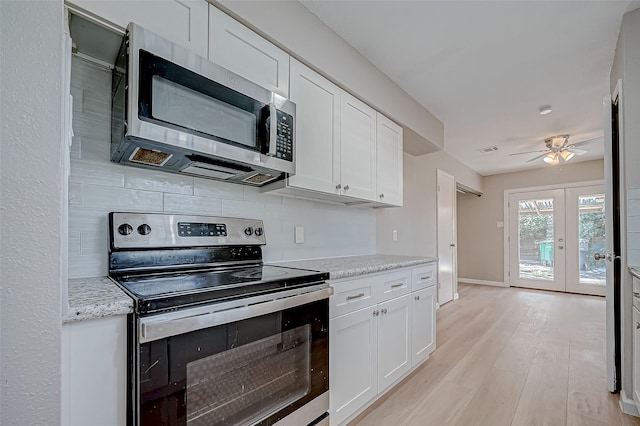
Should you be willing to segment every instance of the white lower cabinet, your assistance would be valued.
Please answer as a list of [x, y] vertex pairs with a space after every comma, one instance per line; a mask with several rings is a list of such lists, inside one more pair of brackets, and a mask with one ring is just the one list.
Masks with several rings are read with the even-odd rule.
[[380, 393], [408, 372], [411, 368], [411, 295], [408, 294], [377, 305], [380, 312], [378, 320], [378, 389]]
[[62, 424], [66, 426], [125, 426], [127, 422], [126, 414], [127, 404], [127, 316], [122, 315], [105, 318], [74, 322], [62, 326]]
[[[335, 292], [330, 301], [330, 421], [332, 425], [343, 425], [423, 362], [435, 348], [435, 300], [436, 290], [432, 273], [435, 269], [434, 264], [412, 268], [408, 268], [340, 281], [331, 282]], [[411, 292], [412, 287], [418, 290]]]
[[375, 313], [378, 308], [374, 306], [349, 313], [330, 320], [330, 388], [331, 424], [339, 424], [378, 394], [377, 381], [377, 353], [378, 347], [376, 318]]
[[633, 384], [633, 399], [637, 407], [640, 409], [640, 312], [636, 306], [633, 306], [632, 316], [633, 344]]
[[435, 349], [435, 328], [436, 314], [435, 310], [436, 302], [436, 287], [435, 286], [411, 293], [412, 301], [412, 348], [411, 352], [412, 366], [416, 366], [423, 361], [428, 358], [429, 354]]

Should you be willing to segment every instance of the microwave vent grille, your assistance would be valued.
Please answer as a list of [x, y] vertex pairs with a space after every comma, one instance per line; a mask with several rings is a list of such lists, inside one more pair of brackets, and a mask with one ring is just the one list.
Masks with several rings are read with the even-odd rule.
[[257, 173], [255, 174], [250, 176], [242, 180], [245, 182], [252, 184], [260, 185], [262, 184], [270, 181], [277, 178], [277, 176], [261, 173]]
[[139, 163], [156, 166], [162, 166], [167, 163], [174, 154], [170, 154], [157, 150], [153, 150], [137, 147], [130, 156], [129, 161]]

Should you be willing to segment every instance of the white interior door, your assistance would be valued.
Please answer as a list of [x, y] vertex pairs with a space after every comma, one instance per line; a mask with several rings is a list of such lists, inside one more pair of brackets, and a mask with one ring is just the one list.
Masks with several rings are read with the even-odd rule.
[[438, 213], [437, 232], [438, 266], [438, 302], [440, 306], [450, 301], [454, 298], [454, 287], [457, 279], [456, 266], [456, 253], [455, 211], [456, 189], [454, 177], [440, 170], [437, 170], [437, 209]]
[[510, 285], [544, 290], [565, 291], [565, 236], [564, 189], [516, 193], [509, 195], [509, 275]]
[[566, 292], [604, 296], [606, 287], [606, 265], [604, 260], [596, 260], [593, 256], [597, 253], [604, 253], [607, 249], [605, 210], [605, 189], [604, 185], [575, 188], [566, 189], [566, 207], [567, 221], [566, 234], [567, 238], [566, 255]]

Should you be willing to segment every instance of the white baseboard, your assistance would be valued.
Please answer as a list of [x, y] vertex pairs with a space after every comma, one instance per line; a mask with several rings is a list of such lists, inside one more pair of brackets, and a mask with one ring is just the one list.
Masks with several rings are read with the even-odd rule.
[[502, 287], [510, 287], [507, 283], [495, 281], [481, 280], [466, 278], [458, 278], [458, 282], [473, 284], [484, 285]]
[[638, 417], [640, 414], [633, 400], [627, 397], [625, 391], [621, 389], [620, 394], [620, 398], [619, 402], [620, 406], [622, 412], [626, 414]]

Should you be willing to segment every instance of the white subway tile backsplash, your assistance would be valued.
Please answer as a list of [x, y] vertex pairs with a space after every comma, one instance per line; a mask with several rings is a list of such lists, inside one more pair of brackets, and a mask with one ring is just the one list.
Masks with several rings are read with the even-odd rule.
[[[267, 243], [263, 250], [264, 262], [375, 253], [375, 211], [260, 193], [258, 188], [227, 183], [139, 168], [128, 167], [110, 162], [110, 92], [111, 76], [108, 70], [74, 58], [72, 65], [72, 91], [74, 98], [73, 126], [75, 134], [72, 150], [71, 174], [69, 188], [69, 276], [75, 278], [104, 275], [108, 274], [108, 213], [112, 211], [138, 211], [255, 218], [264, 220]], [[294, 244], [294, 229], [296, 225], [305, 226], [305, 244]]]
[[124, 184], [125, 188], [138, 189], [168, 193], [192, 195], [194, 190], [193, 185], [193, 177], [185, 175], [181, 175], [158, 171], [120, 166], [125, 169], [124, 180]]
[[217, 182], [210, 180], [199, 178], [194, 178], [193, 189], [193, 194], [197, 196], [217, 198], [217, 199], [238, 200], [244, 200], [244, 193], [243, 186], [240, 185], [222, 182]]
[[627, 217], [635, 217], [640, 216], [640, 199], [628, 199], [626, 208], [627, 210]]
[[640, 265], [640, 250], [627, 250], [627, 264], [633, 266]]
[[222, 200], [222, 215], [224, 216], [253, 219], [263, 219], [265, 211], [263, 204], [254, 202], [230, 200]]
[[162, 211], [163, 203], [163, 194], [158, 192], [135, 190], [94, 185], [82, 185], [82, 208], [115, 211]]
[[222, 216], [222, 200], [213, 198], [192, 196], [177, 194], [164, 194], [164, 211], [170, 213], [176, 213], [200, 215], [207, 215]]
[[71, 173], [69, 177], [69, 183], [88, 184], [123, 188], [125, 179], [124, 172], [124, 168], [114, 163], [93, 161], [88, 160], [84, 161], [73, 160], [71, 163]]
[[627, 232], [627, 249], [630, 250], [640, 250], [640, 232]]

